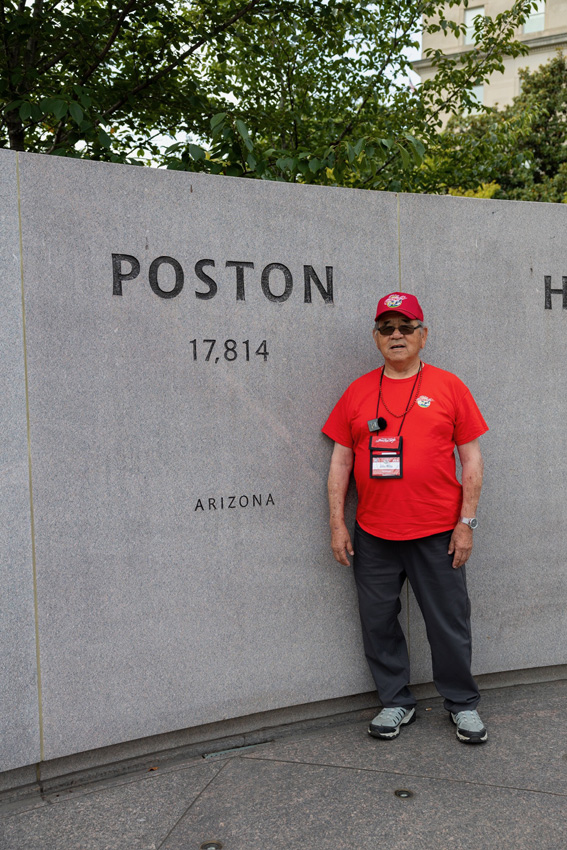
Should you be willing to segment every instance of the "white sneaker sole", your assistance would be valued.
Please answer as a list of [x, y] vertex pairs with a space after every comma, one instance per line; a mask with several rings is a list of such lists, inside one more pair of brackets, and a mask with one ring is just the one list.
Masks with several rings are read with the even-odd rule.
[[469, 737], [465, 734], [460, 733], [457, 723], [451, 714], [451, 719], [456, 727], [456, 736], [458, 740], [465, 743], [474, 744], [478, 744], [486, 742], [488, 737], [488, 733], [485, 728], [484, 733], [481, 737], [475, 737], [473, 738]]
[[488, 736], [487, 730], [482, 737], [475, 738], [471, 738], [458, 732], [457, 728], [456, 736], [461, 742], [468, 743], [472, 744], [483, 743], [487, 740]]

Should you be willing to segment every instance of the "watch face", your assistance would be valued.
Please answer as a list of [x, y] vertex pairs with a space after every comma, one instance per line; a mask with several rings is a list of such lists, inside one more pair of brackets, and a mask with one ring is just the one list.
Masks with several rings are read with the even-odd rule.
[[474, 518], [469, 521], [469, 525], [471, 529], [473, 529], [477, 528], [478, 524], [478, 520], [475, 518]]

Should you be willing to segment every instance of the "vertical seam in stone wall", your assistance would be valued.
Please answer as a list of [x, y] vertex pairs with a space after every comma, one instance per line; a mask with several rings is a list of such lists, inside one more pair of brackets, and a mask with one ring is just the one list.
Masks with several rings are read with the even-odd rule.
[[398, 262], [399, 284], [399, 291], [403, 291], [402, 286], [401, 258], [401, 241], [400, 218], [400, 197], [397, 193], [397, 220], [398, 242]]
[[[401, 293], [403, 290], [402, 282], [401, 243], [401, 232], [400, 209], [400, 197], [399, 193], [396, 193], [397, 203], [397, 227], [398, 249], [398, 280], [399, 284], [398, 288]], [[406, 630], [408, 655], [411, 662], [411, 637], [410, 614], [410, 604], [409, 583], [406, 578], [405, 588], [406, 606]]]
[[35, 631], [37, 677], [38, 691], [39, 735], [40, 743], [40, 761], [44, 761], [44, 741], [40, 652], [37, 580], [35, 541], [34, 512], [33, 501], [31, 440], [29, 398], [26, 328], [25, 297], [24, 292], [24, 268], [20, 186], [19, 153], [16, 151], [16, 166], [20, 262], [20, 272], [22, 311], [22, 332], [23, 340], [24, 372], [28, 459], [28, 470], [32, 559]]

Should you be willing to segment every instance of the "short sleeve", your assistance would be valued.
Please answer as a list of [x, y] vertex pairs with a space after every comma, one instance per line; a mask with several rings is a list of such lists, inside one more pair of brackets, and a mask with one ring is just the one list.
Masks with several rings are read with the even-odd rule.
[[476, 439], [489, 430], [487, 425], [469, 389], [462, 383], [462, 391], [459, 395], [456, 405], [456, 421], [454, 433], [454, 439], [457, 446], [463, 445]]
[[349, 418], [347, 414], [348, 406], [348, 395], [349, 391], [348, 388], [336, 404], [323, 427], [322, 432], [339, 444], [348, 448], [353, 448], [354, 444], [350, 424]]

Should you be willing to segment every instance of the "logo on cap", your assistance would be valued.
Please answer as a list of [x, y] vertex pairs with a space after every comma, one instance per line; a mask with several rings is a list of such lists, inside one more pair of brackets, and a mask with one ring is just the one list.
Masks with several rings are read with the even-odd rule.
[[386, 306], [393, 308], [402, 306], [403, 301], [406, 300], [406, 296], [398, 293], [394, 293], [388, 297], [384, 302]]

